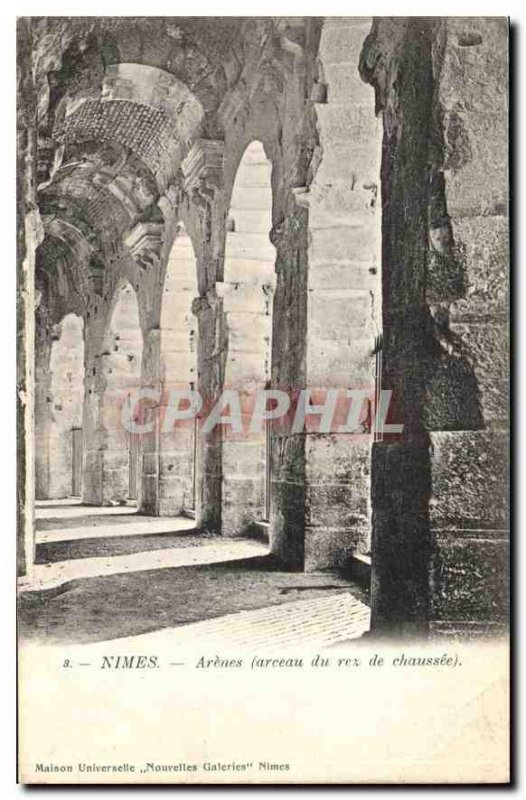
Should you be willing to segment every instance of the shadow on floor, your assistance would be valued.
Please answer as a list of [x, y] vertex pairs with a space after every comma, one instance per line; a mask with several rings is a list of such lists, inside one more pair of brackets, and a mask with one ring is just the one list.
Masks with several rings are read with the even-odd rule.
[[97, 506], [97, 513], [90, 512], [82, 513], [79, 512], [84, 508], [80, 506], [74, 509], [80, 513], [56, 516], [49, 515], [45, 517], [36, 517], [35, 527], [37, 531], [62, 530], [71, 528], [92, 527], [101, 527], [106, 525], [117, 526], [122, 524], [127, 525], [133, 524], [135, 522], [146, 522], [152, 520], [158, 521], [160, 517], [152, 517], [145, 515], [139, 515], [135, 508], [129, 513], [100, 513]]
[[128, 536], [110, 536], [53, 542], [37, 543], [35, 563], [40, 564], [54, 563], [66, 560], [106, 556], [116, 556], [162, 549], [196, 547], [211, 543], [225, 543], [225, 537], [217, 537], [207, 536], [202, 533], [196, 533], [195, 529], [191, 529], [170, 533], [149, 534]]
[[84, 579], [70, 582], [56, 590], [20, 594], [18, 604], [18, 620], [20, 636], [23, 641], [40, 641], [48, 643], [84, 643], [102, 641], [137, 635], [246, 610], [262, 608], [298, 600], [350, 591], [363, 602], [367, 600], [362, 590], [344, 578], [331, 574], [286, 573], [278, 571], [271, 555], [218, 564], [157, 570]]

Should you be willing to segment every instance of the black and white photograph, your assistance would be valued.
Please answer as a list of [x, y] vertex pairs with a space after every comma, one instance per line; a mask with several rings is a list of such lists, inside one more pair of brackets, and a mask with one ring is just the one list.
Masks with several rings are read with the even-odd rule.
[[17, 493], [18, 781], [24, 784], [143, 783], [204, 784], [509, 783], [510, 487], [510, 334], [509, 19], [505, 16], [182, 16], [176, 3], [172, 16], [19, 16], [16, 21], [17, 289]]

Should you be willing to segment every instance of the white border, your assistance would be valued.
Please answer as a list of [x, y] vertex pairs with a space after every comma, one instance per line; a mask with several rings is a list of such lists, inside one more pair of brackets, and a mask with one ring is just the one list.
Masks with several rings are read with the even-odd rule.
[[[439, 4], [416, 2], [334, 2], [292, 2], [269, 0], [263, 3], [194, 0], [184, 5], [173, 0], [142, 2], [127, 0], [107, 2], [78, 2], [58, 0], [48, 3], [26, 1], [2, 5], [0, 12], [1, 93], [0, 154], [2, 161], [1, 179], [2, 271], [0, 275], [0, 371], [2, 391], [0, 395], [0, 485], [1, 489], [0, 544], [0, 629], [2, 636], [0, 655], [2, 693], [0, 697], [0, 789], [3, 798], [19, 798], [23, 788], [15, 786], [15, 743], [14, 730], [15, 708], [15, 596], [14, 577], [16, 485], [15, 452], [15, 307], [16, 277], [15, 224], [15, 16], [170, 15], [176, 16], [184, 9], [194, 16], [278, 15], [285, 16], [383, 16], [409, 15], [414, 16], [509, 16], [516, 27], [514, 75], [516, 107], [515, 116], [515, 208], [515, 252], [514, 275], [516, 328], [514, 346], [516, 355], [515, 406], [517, 410], [515, 491], [518, 503], [515, 524], [515, 552], [516, 613], [526, 605], [523, 587], [526, 549], [520, 540], [526, 528], [523, 524], [526, 493], [526, 477], [519, 467], [526, 436], [524, 426], [519, 424], [519, 411], [524, 394], [523, 348], [525, 344], [526, 290], [523, 230], [524, 214], [519, 202], [525, 183], [525, 168], [521, 145], [525, 135], [524, 60], [520, 52], [524, 39], [523, 27], [526, 15], [524, 2], [463, 2], [459, 0], [444, 0]], [[523, 735], [525, 718], [524, 692], [516, 685], [516, 698], [521, 701], [517, 724], [517, 762], [524, 751]], [[524, 615], [517, 622], [518, 645], [521, 658], [516, 664], [516, 680], [524, 673], [523, 651], [525, 634]], [[46, 789], [46, 796], [68, 794], [70, 790]], [[123, 789], [132, 792], [134, 796], [148, 794], [151, 789]], [[452, 797], [459, 794], [462, 790], [450, 789], [437, 792]], [[97, 787], [98, 796], [105, 796], [111, 789]], [[284, 795], [284, 790], [277, 787], [270, 789], [275, 796]], [[356, 790], [352, 792], [366, 796], [377, 790]], [[191, 791], [182, 787], [174, 787], [179, 793]], [[518, 778], [522, 784], [522, 772], [518, 763]], [[324, 794], [331, 790], [317, 789], [315, 794]]]

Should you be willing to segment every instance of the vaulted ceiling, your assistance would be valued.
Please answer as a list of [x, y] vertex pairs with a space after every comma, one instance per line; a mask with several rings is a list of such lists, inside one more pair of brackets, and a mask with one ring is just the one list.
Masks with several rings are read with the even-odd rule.
[[133, 254], [134, 230], [147, 224], [150, 238], [162, 238], [165, 205], [159, 202], [167, 193], [176, 194], [181, 182], [181, 163], [197, 139], [222, 139], [222, 123], [216, 111], [230, 91], [250, 90], [251, 71], [256, 76], [265, 57], [271, 62], [280, 27], [270, 18], [47, 18], [31, 18], [34, 69], [38, 94], [38, 202], [47, 235], [37, 253], [37, 285], [42, 292], [68, 292], [71, 284], [77, 297], [84, 292], [101, 293], [103, 270], [130, 246]]

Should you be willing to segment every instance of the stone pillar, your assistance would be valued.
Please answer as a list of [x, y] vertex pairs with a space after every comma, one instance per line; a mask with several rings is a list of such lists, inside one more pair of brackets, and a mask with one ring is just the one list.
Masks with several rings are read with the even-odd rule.
[[194, 463], [194, 438], [196, 431], [194, 420], [179, 420], [168, 431], [163, 424], [169, 406], [171, 390], [197, 390], [197, 320], [192, 311], [192, 304], [197, 291], [196, 263], [191, 240], [183, 228], [178, 234], [169, 256], [162, 295], [160, 361], [161, 412], [159, 418], [161, 425], [159, 436], [159, 514], [164, 515], [176, 515], [194, 509], [193, 494]]
[[[273, 236], [278, 252], [276, 265], [277, 279], [274, 301], [272, 349], [272, 386], [292, 395], [304, 385], [307, 288], [307, 270], [300, 267], [307, 262], [307, 211], [298, 207], [290, 197], [283, 229], [275, 230]], [[272, 423], [271, 465], [272, 487], [271, 494], [270, 537], [272, 552], [285, 570], [303, 571], [305, 542], [305, 437], [291, 432], [291, 420], [287, 417]]]
[[506, 20], [418, 20], [399, 18], [379, 20], [363, 51], [362, 72], [375, 86], [384, 121], [383, 196], [383, 259], [384, 387], [394, 390], [398, 420], [405, 425], [402, 440], [376, 444], [373, 462], [373, 519], [372, 629], [395, 636], [435, 633], [476, 633], [496, 630], [506, 621], [508, 580], [506, 554], [507, 496], [507, 267]]
[[[157, 517], [160, 512], [159, 496], [160, 492], [159, 467], [160, 437], [160, 424], [162, 420], [154, 403], [148, 400], [147, 406], [152, 409], [149, 419], [153, 426], [152, 432], [141, 436], [141, 483], [140, 512]], [[145, 332], [144, 339], [142, 361], [142, 387], [150, 389], [160, 393], [162, 388], [160, 374], [161, 333], [159, 328], [153, 328]]]
[[103, 465], [102, 448], [104, 444], [104, 435], [100, 423], [100, 401], [103, 388], [101, 365], [101, 356], [103, 337], [102, 322], [91, 319], [86, 321], [85, 330], [85, 348], [84, 359], [85, 363], [84, 386], [83, 431], [84, 447], [83, 502], [90, 505], [102, 505], [103, 493]]
[[[192, 310], [198, 321], [198, 389], [203, 400], [203, 412], [209, 411], [222, 391], [223, 374], [222, 357], [223, 350], [221, 321], [222, 315], [221, 302], [213, 295], [209, 298], [200, 296], [194, 300]], [[221, 533], [222, 447], [221, 437], [217, 435], [217, 431], [207, 434], [201, 431], [205, 413], [201, 413], [199, 421], [198, 462], [199, 466], [197, 488], [198, 501], [196, 512], [196, 524], [210, 532]]]
[[[307, 301], [308, 277], [308, 217], [307, 204], [298, 205], [293, 190], [301, 186], [299, 194], [306, 194], [312, 175], [310, 163], [316, 161], [318, 137], [313, 105], [309, 99], [315, 71], [315, 54], [318, 48], [320, 21], [311, 20], [300, 30], [293, 29], [295, 42], [286, 38], [288, 31], [283, 34], [284, 63], [287, 67], [284, 79], [284, 107], [288, 110], [281, 122], [280, 137], [282, 157], [281, 170], [283, 185], [275, 199], [271, 240], [276, 249], [276, 284], [273, 307], [272, 362], [272, 387], [293, 394], [306, 386]], [[270, 538], [272, 553], [284, 569], [298, 571], [304, 570], [305, 530], [305, 436], [292, 433], [290, 417], [285, 417], [272, 423], [271, 464], [272, 483], [270, 523]]]
[[[197, 388], [203, 400], [204, 409], [209, 409], [221, 392], [223, 377], [223, 337], [221, 303], [215, 292], [218, 264], [222, 257], [225, 220], [220, 195], [223, 177], [224, 141], [199, 139], [195, 143], [182, 164], [186, 202], [186, 216], [192, 225], [197, 265], [199, 295], [192, 304], [192, 313], [197, 319]], [[221, 439], [216, 435], [202, 435], [203, 412], [199, 418], [197, 450], [198, 470], [196, 508], [196, 525], [208, 531], [219, 533], [221, 528]]]
[[101, 425], [104, 432], [103, 463], [103, 505], [126, 501], [130, 496], [130, 439], [134, 434], [124, 428], [122, 417], [122, 406], [127, 395], [140, 387], [143, 343], [142, 332], [138, 313], [137, 300], [134, 290], [129, 285], [119, 292], [117, 303], [114, 310], [110, 330], [106, 336], [101, 361], [105, 390], [102, 396]]
[[[438, 214], [434, 195], [430, 223], [430, 250], [428, 288], [431, 312], [440, 333], [441, 361], [428, 381], [429, 395], [437, 399], [429, 412], [431, 468], [430, 473], [430, 525], [433, 545], [430, 613], [432, 634], [493, 634], [507, 627], [509, 611], [509, 354], [508, 99], [507, 18], [450, 18], [442, 19], [433, 41], [433, 66], [436, 79], [434, 107], [442, 147], [434, 179], [442, 215]], [[450, 392], [443, 392], [445, 382]]]
[[36, 357], [35, 415], [36, 424], [35, 443], [36, 494], [38, 499], [49, 499], [66, 498], [72, 496], [73, 466], [72, 428], [82, 426], [84, 363], [82, 318], [70, 313], [48, 331], [43, 319], [39, 322], [43, 329], [38, 331]]
[[268, 262], [268, 275], [256, 283], [217, 284], [217, 292], [223, 299], [223, 309], [227, 339], [224, 389], [235, 389], [239, 398], [242, 415], [243, 434], [235, 434], [229, 429], [225, 430], [222, 445], [222, 530], [227, 535], [244, 535], [254, 523], [263, 520], [264, 514], [265, 429], [252, 433], [248, 430], [257, 391], [265, 388], [270, 376], [270, 343], [271, 339], [273, 283], [275, 279], [273, 262]]
[[[35, 370], [35, 496], [37, 500], [49, 499], [50, 495], [50, 471], [49, 442], [51, 419], [52, 394], [50, 361], [51, 355], [51, 341], [46, 330], [39, 330], [36, 337]], [[42, 325], [46, 324], [42, 320]]]
[[276, 251], [269, 239], [272, 222], [271, 166], [259, 142], [253, 142], [246, 149], [237, 171], [228, 217], [225, 253], [224, 282], [216, 283], [216, 294], [222, 299], [225, 345], [224, 388], [237, 390], [243, 417], [243, 434], [235, 434], [225, 428], [222, 447], [222, 530], [227, 535], [242, 535], [264, 518], [265, 465], [266, 461], [266, 433], [264, 428], [256, 434], [248, 430], [257, 391], [266, 387], [270, 380], [273, 295], [276, 281], [275, 268]]
[[122, 417], [122, 406], [128, 394], [140, 386], [143, 343], [135, 293], [130, 285], [120, 289], [109, 327], [105, 330], [104, 318], [92, 319], [86, 328], [85, 377], [85, 400], [83, 422], [85, 447], [84, 502], [96, 505], [107, 505], [126, 502], [129, 497], [130, 443], [130, 432], [124, 428]]
[[387, 439], [374, 445], [373, 463], [372, 622], [372, 630], [397, 636], [420, 635], [427, 631], [429, 615], [429, 584], [431, 549], [429, 525], [429, 439], [424, 420], [426, 366], [430, 357], [428, 314], [425, 295], [429, 201], [433, 86], [430, 42], [434, 20], [386, 19], [381, 18], [365, 44], [362, 59], [362, 73], [375, 85], [378, 110], [383, 110], [384, 146], [382, 169], [383, 247], [382, 251], [383, 331], [384, 342], [382, 388], [392, 390], [397, 410], [397, 421], [404, 426], [402, 439]]
[[[307, 387], [312, 389], [365, 390], [374, 398], [375, 374], [375, 339], [381, 329], [380, 272], [381, 248], [380, 177], [382, 129], [376, 116], [374, 90], [362, 81], [359, 72], [359, 58], [363, 43], [371, 28], [372, 20], [367, 18], [324, 18], [318, 51], [319, 75], [312, 89], [319, 139], [319, 163], [308, 191], [295, 190], [297, 203], [307, 206], [309, 237], [307, 290], [305, 378]], [[369, 553], [371, 528], [370, 483], [371, 436], [335, 433], [342, 419], [334, 422], [331, 433], [306, 433], [304, 437], [305, 481], [305, 526], [304, 561], [306, 570], [332, 569], [346, 566], [355, 551]]]

